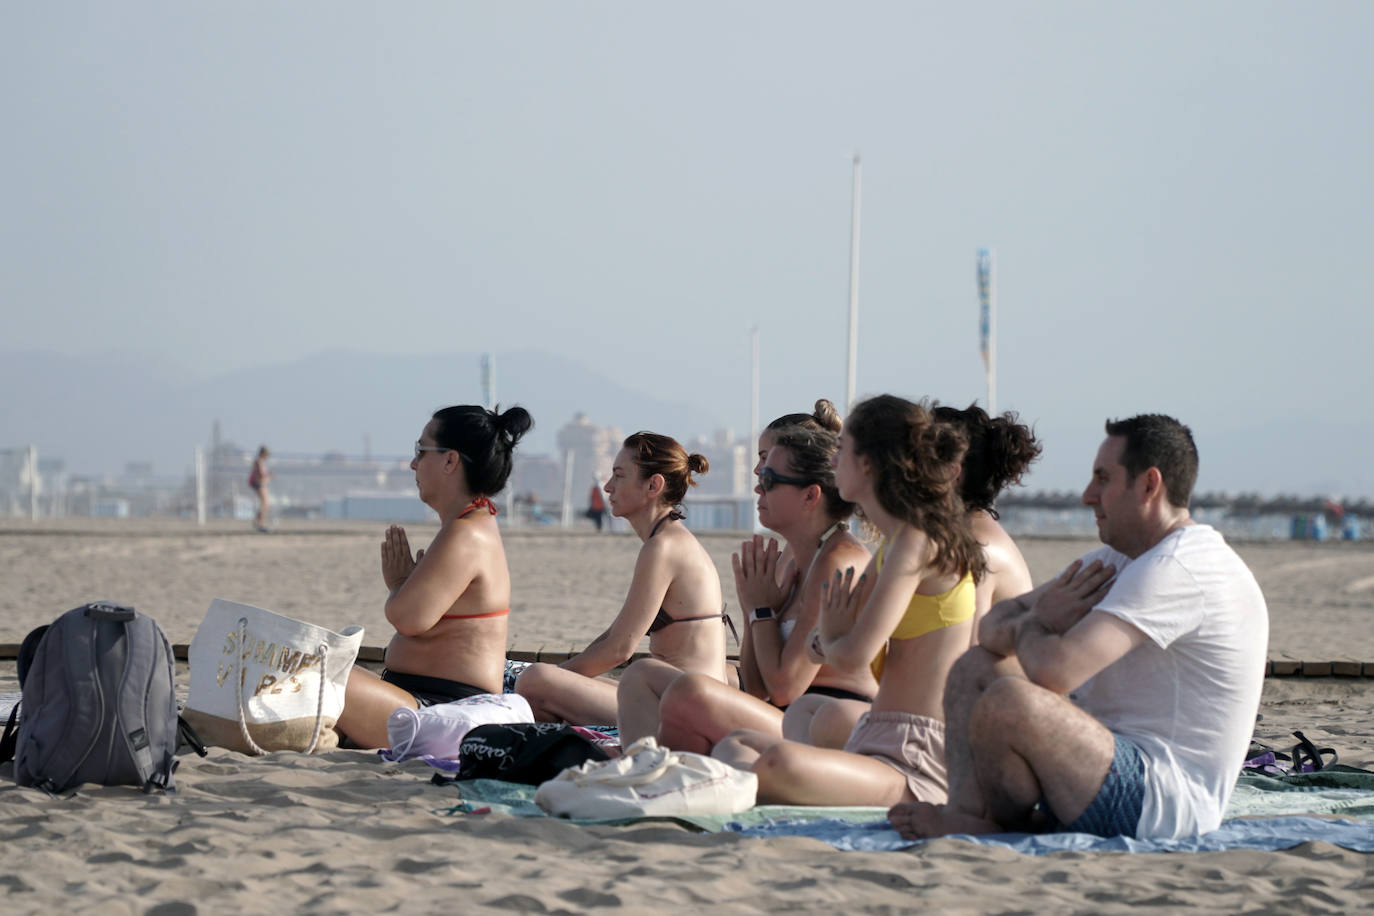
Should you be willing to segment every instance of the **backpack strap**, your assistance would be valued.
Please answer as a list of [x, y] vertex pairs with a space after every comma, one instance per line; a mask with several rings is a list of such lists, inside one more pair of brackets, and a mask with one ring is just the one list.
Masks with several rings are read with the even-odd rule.
[[138, 618], [132, 608], [103, 605], [90, 605], [87, 610], [87, 615], [94, 618], [122, 622], [126, 649], [125, 663], [117, 698], [119, 704], [118, 719], [127, 728], [122, 735], [146, 792], [153, 787], [167, 789], [171, 772], [162, 772], [158, 761], [154, 760], [145, 715], [143, 690], [127, 690], [129, 680], [135, 672], [156, 670], [157, 654], [154, 640], [141, 640], [133, 637], [134, 627], [148, 627], [152, 622], [146, 618]]
[[206, 746], [192, 725], [178, 714], [178, 734], [180, 741], [187, 744], [201, 757], [205, 757], [209, 754]]
[[11, 761], [14, 757], [17, 740], [17, 730], [18, 714], [20, 710], [20, 704], [16, 703], [10, 712], [3, 734], [0, 738], [0, 764]]

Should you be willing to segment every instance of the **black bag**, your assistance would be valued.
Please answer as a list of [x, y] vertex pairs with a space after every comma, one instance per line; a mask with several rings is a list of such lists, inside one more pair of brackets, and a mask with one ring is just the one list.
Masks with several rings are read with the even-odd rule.
[[572, 726], [559, 723], [483, 724], [470, 730], [460, 742], [460, 768], [455, 778], [462, 780], [482, 778], [537, 785], [555, 777], [567, 767], [577, 766], [588, 760], [603, 761], [609, 759], [609, 754]]
[[22, 696], [0, 743], [0, 750], [13, 752], [15, 781], [22, 786], [37, 786], [54, 794], [86, 782], [172, 790], [176, 748], [183, 736], [195, 746], [194, 734], [185, 734], [177, 713], [173, 654], [167, 638], [155, 621], [129, 607], [101, 601], [71, 610], [50, 625], [31, 631], [21, 647], [18, 668]]

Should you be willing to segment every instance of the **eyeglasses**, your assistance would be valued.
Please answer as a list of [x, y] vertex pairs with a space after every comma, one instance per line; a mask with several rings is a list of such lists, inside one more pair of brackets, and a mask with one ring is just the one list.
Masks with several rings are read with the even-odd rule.
[[417, 440], [414, 447], [414, 459], [419, 460], [423, 453], [429, 451], [441, 452], [454, 451], [450, 448], [437, 446], [427, 446], [423, 445]]
[[758, 475], [760, 488], [765, 492], [771, 491], [776, 485], [783, 484], [799, 487], [806, 487], [812, 485], [814, 481], [802, 478], [787, 476], [778, 473], [771, 468], [765, 466]]

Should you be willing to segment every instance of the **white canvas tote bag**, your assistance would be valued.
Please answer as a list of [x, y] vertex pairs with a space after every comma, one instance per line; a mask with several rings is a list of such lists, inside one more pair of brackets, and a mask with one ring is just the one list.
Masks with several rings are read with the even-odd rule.
[[336, 748], [339, 738], [333, 727], [343, 709], [345, 686], [363, 638], [363, 627], [351, 626], [337, 632], [252, 606], [214, 598], [189, 647], [190, 686], [184, 717], [205, 743], [256, 755], [275, 750], [293, 750], [308, 753]]
[[621, 757], [565, 769], [560, 775], [539, 785], [534, 801], [550, 815], [581, 819], [605, 819], [642, 816], [703, 815], [733, 814], [754, 806], [757, 794], [757, 777], [750, 771], [737, 769], [709, 756], [660, 748], [652, 736], [636, 740]]

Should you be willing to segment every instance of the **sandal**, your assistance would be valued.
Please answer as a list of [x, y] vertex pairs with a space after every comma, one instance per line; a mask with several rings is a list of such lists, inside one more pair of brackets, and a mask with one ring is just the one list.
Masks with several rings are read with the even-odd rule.
[[1276, 777], [1288, 776], [1292, 773], [1290, 755], [1276, 750], [1264, 743], [1252, 740], [1241, 768], [1242, 772], [1255, 773]]
[[[1292, 733], [1300, 742], [1294, 746], [1291, 753], [1294, 773], [1319, 772], [1337, 763], [1338, 755], [1334, 748], [1316, 746], [1300, 731], [1296, 731]], [[1325, 759], [1329, 755], [1329, 760]]]

